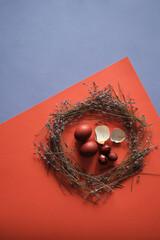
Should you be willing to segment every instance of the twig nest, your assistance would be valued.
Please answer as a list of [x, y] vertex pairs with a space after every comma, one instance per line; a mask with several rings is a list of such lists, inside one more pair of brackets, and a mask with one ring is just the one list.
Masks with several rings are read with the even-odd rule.
[[98, 159], [100, 164], [105, 165], [107, 164], [108, 159], [105, 155], [101, 154]]
[[105, 125], [101, 125], [99, 126], [98, 126], [95, 128], [96, 140], [99, 144], [104, 144], [106, 140], [107, 141], [108, 140], [110, 136], [110, 132], [109, 128]]
[[117, 143], [118, 143], [122, 142], [125, 138], [125, 134], [123, 130], [118, 128], [114, 129], [111, 133], [111, 141]]
[[87, 124], [80, 124], [76, 129], [74, 134], [75, 138], [79, 141], [84, 141], [86, 140], [91, 136], [92, 132], [92, 128]]
[[112, 152], [111, 151], [108, 155], [108, 159], [113, 162], [114, 162], [118, 159], [118, 155], [116, 153]]
[[90, 140], [88, 141], [81, 145], [81, 146], [79, 150], [80, 154], [85, 157], [90, 157], [94, 155], [98, 150], [98, 146], [96, 142], [92, 140]]

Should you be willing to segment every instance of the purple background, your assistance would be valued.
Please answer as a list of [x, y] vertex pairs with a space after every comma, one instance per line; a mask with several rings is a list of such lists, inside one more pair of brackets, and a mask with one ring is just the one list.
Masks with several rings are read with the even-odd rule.
[[0, 121], [1, 123], [46, 99], [121, 59], [128, 56], [140, 79], [156, 109], [160, 113], [159, 97], [160, 85], [160, 0], [67, 0], [0, 0], [0, 97]]

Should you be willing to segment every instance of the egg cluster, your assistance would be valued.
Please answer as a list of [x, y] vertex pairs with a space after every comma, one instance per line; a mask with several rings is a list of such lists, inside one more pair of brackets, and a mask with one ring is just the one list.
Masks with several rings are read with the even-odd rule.
[[92, 133], [92, 128], [87, 124], [80, 124], [76, 129], [74, 135], [76, 139], [82, 143], [82, 144], [79, 150], [80, 154], [85, 157], [90, 157], [94, 155], [98, 150], [98, 143], [97, 145], [96, 141], [90, 140], [88, 140]]
[[111, 153], [111, 149], [110, 145], [106, 144], [105, 144], [101, 147], [100, 151], [101, 153], [99, 157], [99, 162], [104, 165], [107, 164], [108, 161], [114, 162], [118, 159], [118, 155], [116, 153], [112, 152]]
[[99, 146], [98, 147], [97, 141], [91, 140], [89, 140], [90, 135], [91, 137], [92, 132], [92, 128], [87, 124], [80, 124], [76, 129], [74, 135], [76, 139], [82, 143], [79, 149], [80, 154], [85, 157], [90, 157], [97, 153], [99, 147], [100, 145], [100, 150], [99, 163], [103, 165], [107, 164], [108, 161], [115, 162], [118, 158], [117, 154], [113, 152], [111, 152], [111, 147], [107, 143], [99, 144]]

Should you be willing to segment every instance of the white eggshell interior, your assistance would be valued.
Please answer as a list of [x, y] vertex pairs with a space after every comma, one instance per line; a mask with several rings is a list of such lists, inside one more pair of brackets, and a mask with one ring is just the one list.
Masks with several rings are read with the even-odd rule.
[[95, 128], [96, 140], [98, 143], [103, 144], [108, 140], [110, 136], [110, 132], [109, 128], [105, 125], [101, 125], [99, 126], [98, 126]]
[[116, 129], [114, 129], [111, 133], [111, 141], [117, 143], [118, 143], [122, 142], [125, 138], [125, 134], [123, 130], [118, 128]]

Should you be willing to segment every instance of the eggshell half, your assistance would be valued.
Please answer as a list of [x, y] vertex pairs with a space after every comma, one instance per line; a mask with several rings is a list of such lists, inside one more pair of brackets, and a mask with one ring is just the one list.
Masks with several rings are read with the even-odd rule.
[[100, 144], [104, 144], [106, 140], [107, 141], [108, 140], [110, 136], [110, 132], [109, 128], [105, 125], [99, 125], [101, 126], [97, 126], [95, 129], [95, 131], [96, 137], [95, 137], [97, 142]]
[[124, 141], [125, 137], [125, 132], [121, 129], [118, 128], [114, 129], [111, 133], [111, 141], [116, 143], [120, 143], [120, 142]]

